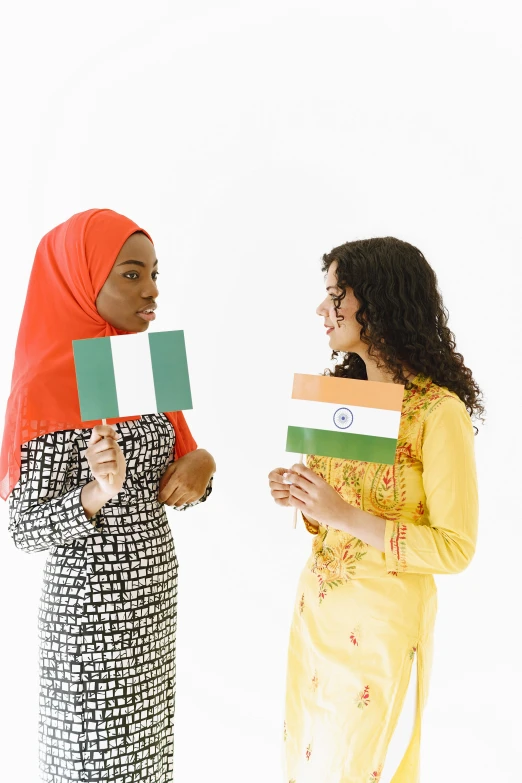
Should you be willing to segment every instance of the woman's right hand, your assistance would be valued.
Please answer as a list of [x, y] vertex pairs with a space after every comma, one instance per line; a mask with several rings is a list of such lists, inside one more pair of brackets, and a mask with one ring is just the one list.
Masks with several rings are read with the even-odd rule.
[[[86, 457], [91, 471], [102, 492], [110, 498], [114, 497], [122, 490], [126, 475], [126, 461], [118, 442], [121, 437], [110, 425], [98, 425], [93, 428], [86, 453]], [[112, 474], [112, 483], [109, 483], [109, 473]]]
[[268, 479], [272, 497], [278, 505], [288, 507], [290, 506], [289, 500], [290, 496], [290, 488], [289, 484], [283, 481], [283, 474], [290, 472], [288, 469], [282, 468], [276, 468], [269, 473]]

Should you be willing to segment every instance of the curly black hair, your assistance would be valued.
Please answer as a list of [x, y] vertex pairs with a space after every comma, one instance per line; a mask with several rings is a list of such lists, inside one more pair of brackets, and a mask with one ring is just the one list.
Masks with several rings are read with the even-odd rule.
[[[368, 348], [368, 354], [376, 360], [378, 367], [384, 367], [393, 374], [394, 382], [403, 383], [409, 389], [412, 385], [405, 376], [403, 367], [431, 378], [433, 382], [454, 392], [464, 403], [470, 415], [483, 419], [482, 393], [472, 376], [471, 370], [465, 366], [463, 356], [456, 351], [455, 337], [448, 327], [448, 312], [444, 306], [438, 287], [435, 273], [420, 250], [408, 243], [392, 237], [385, 237], [352, 241], [335, 248], [322, 258], [322, 271], [326, 273], [333, 262], [337, 262], [336, 275], [341, 294], [333, 299], [337, 313], [348, 287], [352, 290], [360, 305], [355, 316], [361, 327], [360, 339]], [[325, 374], [348, 378], [367, 379], [365, 363], [357, 353], [347, 352], [332, 371], [326, 369]], [[334, 351], [331, 359], [336, 359], [340, 352]]]

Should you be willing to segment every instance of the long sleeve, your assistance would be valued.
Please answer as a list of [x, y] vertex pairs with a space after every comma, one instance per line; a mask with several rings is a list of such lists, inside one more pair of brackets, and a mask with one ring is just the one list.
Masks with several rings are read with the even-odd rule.
[[474, 454], [474, 433], [470, 418], [462, 402], [453, 397], [445, 397], [428, 415], [425, 421], [422, 443], [422, 478], [426, 501], [425, 507], [419, 524], [388, 520], [385, 528], [386, 566], [388, 571], [427, 574], [457, 573], [465, 569], [472, 559], [476, 545], [478, 518], [478, 496], [476, 470]]
[[83, 486], [79, 484], [79, 457], [78, 448], [73, 438], [74, 431], [62, 431], [41, 436], [23, 445], [21, 451], [21, 475], [9, 498], [9, 530], [16, 547], [27, 552], [44, 551], [55, 545], [63, 544], [96, 533], [98, 518], [87, 519], [80, 499]]

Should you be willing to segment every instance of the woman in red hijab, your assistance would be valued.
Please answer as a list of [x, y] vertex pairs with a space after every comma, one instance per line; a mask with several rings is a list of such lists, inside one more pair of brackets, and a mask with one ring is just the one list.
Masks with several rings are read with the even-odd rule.
[[48, 783], [101, 780], [122, 783], [167, 783], [173, 779], [173, 735], [177, 560], [164, 505], [184, 509], [208, 498], [216, 465], [210, 453], [196, 447], [182, 413], [156, 414], [99, 424], [81, 421], [71, 340], [146, 331], [156, 309], [158, 264], [151, 237], [129, 219], [110, 210], [91, 210], [76, 215], [44, 236], [37, 250], [20, 327], [0, 461], [0, 497], [9, 498], [10, 530], [16, 546], [27, 552], [48, 550], [39, 615], [40, 659], [40, 779]]

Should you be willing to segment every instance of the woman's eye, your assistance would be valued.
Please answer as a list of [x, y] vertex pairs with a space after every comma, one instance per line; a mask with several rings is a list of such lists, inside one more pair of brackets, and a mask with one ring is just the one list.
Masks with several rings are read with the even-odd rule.
[[138, 278], [139, 276], [137, 272], [127, 272], [129, 273], [124, 273], [124, 275], [123, 276], [128, 279], [134, 280]]
[[153, 280], [156, 281], [160, 273], [158, 272], [154, 272], [152, 276]]

